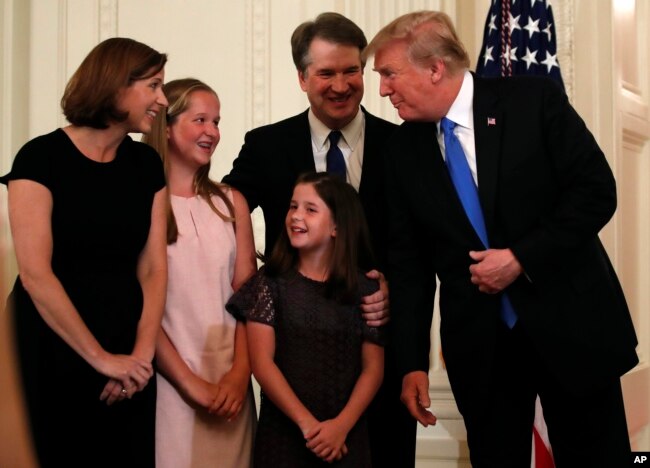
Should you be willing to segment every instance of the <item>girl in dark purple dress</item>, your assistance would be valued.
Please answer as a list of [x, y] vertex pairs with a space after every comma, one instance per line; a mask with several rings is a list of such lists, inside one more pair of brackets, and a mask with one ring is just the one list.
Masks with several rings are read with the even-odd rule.
[[319, 173], [303, 175], [296, 184], [282, 234], [265, 266], [231, 298], [227, 307], [238, 318], [247, 320], [248, 343], [253, 372], [262, 388], [261, 411], [255, 443], [254, 466], [258, 468], [341, 466], [360, 468], [370, 466], [369, 442], [364, 412], [380, 385], [383, 375], [383, 351], [379, 329], [370, 327], [361, 319], [360, 299], [378, 289], [377, 283], [368, 279], [358, 268], [359, 251], [367, 248], [367, 229], [358, 197], [353, 188], [335, 176]]

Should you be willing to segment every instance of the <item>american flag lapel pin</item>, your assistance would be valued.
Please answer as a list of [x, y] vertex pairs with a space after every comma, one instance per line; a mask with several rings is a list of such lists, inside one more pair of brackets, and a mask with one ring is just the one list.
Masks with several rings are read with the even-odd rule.
[[496, 119], [493, 117], [487, 117], [487, 126], [495, 126], [496, 124]]

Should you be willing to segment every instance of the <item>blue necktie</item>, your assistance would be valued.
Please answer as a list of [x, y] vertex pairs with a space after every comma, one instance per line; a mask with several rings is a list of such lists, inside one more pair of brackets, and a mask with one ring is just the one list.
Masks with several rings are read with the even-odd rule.
[[[445, 161], [452, 181], [465, 211], [475, 231], [486, 248], [489, 248], [487, 232], [476, 185], [473, 178], [465, 155], [458, 139], [454, 133], [455, 123], [445, 117], [439, 123], [444, 136], [445, 150]], [[501, 296], [501, 317], [508, 327], [512, 328], [517, 320], [517, 316], [507, 295], [504, 292]]]
[[330, 144], [326, 157], [326, 168], [327, 172], [337, 175], [346, 180], [346, 166], [342, 151], [338, 146], [338, 142], [342, 134], [337, 130], [331, 131], [328, 137]]

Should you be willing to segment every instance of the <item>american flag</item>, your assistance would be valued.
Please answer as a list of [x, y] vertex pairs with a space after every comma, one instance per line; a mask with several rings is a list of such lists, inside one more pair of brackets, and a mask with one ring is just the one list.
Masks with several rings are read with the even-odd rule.
[[563, 88], [563, 83], [557, 58], [557, 44], [555, 34], [555, 24], [549, 0], [492, 0], [485, 24], [483, 43], [477, 65], [476, 73], [480, 76], [545, 75], [555, 79]]
[[[557, 45], [554, 22], [550, 0], [492, 0], [485, 24], [483, 43], [477, 65], [476, 75], [485, 76], [542, 75], [552, 78], [564, 88], [557, 57]], [[531, 468], [554, 468], [554, 460], [540, 401], [538, 396], [536, 403], [536, 409], [533, 432]]]

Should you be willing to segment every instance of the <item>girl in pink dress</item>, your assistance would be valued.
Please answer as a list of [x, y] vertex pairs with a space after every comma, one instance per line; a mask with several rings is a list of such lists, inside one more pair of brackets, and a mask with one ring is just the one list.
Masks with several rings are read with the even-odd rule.
[[210, 159], [219, 141], [220, 100], [210, 87], [193, 78], [170, 81], [163, 88], [169, 102], [167, 113], [156, 120], [152, 132], [143, 139], [158, 150], [164, 160], [170, 197], [168, 216], [168, 243], [167, 250], [169, 274], [166, 305], [162, 323], [162, 330], [157, 344], [158, 388], [156, 423], [156, 464], [157, 468], [208, 467], [240, 468], [250, 466], [253, 434], [256, 418], [250, 382], [250, 374], [245, 329], [223, 308], [228, 299], [256, 270], [253, 236], [248, 206], [239, 192], [209, 179]]

